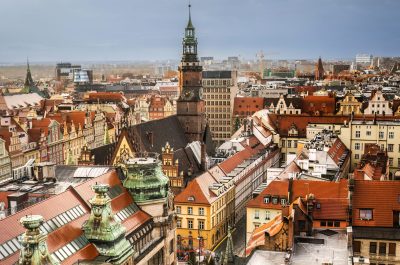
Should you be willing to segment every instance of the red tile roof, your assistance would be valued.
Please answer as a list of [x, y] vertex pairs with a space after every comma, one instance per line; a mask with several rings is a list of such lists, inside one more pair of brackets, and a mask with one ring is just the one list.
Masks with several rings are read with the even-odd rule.
[[[383, 227], [393, 227], [393, 211], [400, 211], [400, 181], [384, 181], [362, 180], [354, 180], [354, 190], [352, 198], [353, 220], [353, 226]], [[372, 220], [369, 221], [360, 219], [360, 209], [373, 209]]]
[[[0, 234], [0, 244], [1, 244], [25, 232], [25, 230], [19, 222], [20, 218], [29, 214], [39, 214], [43, 216], [46, 221], [78, 205], [82, 205], [85, 209], [85, 214], [77, 218], [65, 225], [53, 231], [48, 234], [47, 243], [50, 254], [51, 253], [62, 247], [71, 241], [83, 234], [82, 225], [88, 218], [90, 214], [90, 206], [88, 202], [94, 195], [91, 186], [97, 182], [108, 184], [112, 187], [116, 185], [120, 185], [123, 192], [112, 199], [111, 204], [114, 213], [119, 211], [131, 204], [133, 201], [127, 190], [123, 188], [115, 169], [101, 176], [85, 182], [79, 185], [75, 188], [71, 187], [64, 192], [49, 198], [23, 210], [0, 220], [0, 226], [2, 230]], [[143, 211], [139, 210], [128, 218], [122, 222], [128, 233], [133, 231], [152, 218], [151, 216]], [[65, 264], [72, 264], [79, 259], [83, 259], [92, 260], [99, 254], [93, 245], [89, 245], [73, 254], [62, 263]], [[14, 264], [18, 259], [18, 251], [12, 255], [1, 261], [1, 264]]]
[[[174, 198], [174, 203], [185, 204], [187, 203], [192, 204], [210, 205], [211, 203], [217, 196], [211, 192], [207, 191], [208, 187], [208, 184], [212, 184], [213, 177], [207, 171], [190, 182], [185, 189]], [[194, 201], [188, 201], [188, 198], [192, 196], [194, 197]], [[202, 184], [205, 185], [205, 187], [202, 187]], [[216, 182], [215, 178], [213, 182]]]
[[118, 92], [91, 92], [85, 96], [85, 100], [89, 102], [117, 102], [126, 101], [126, 99], [122, 93]]
[[329, 116], [329, 115], [322, 116], [300, 115], [291, 115], [283, 114], [285, 115], [275, 114], [268, 114], [268, 123], [279, 133], [281, 137], [284, 136], [288, 136], [288, 132], [293, 123], [296, 125], [298, 131], [299, 137], [306, 138], [306, 129], [309, 123], [320, 124], [342, 124], [346, 121], [347, 123], [350, 119], [350, 116], [341, 116], [333, 115]]
[[258, 111], [262, 109], [263, 109], [264, 102], [264, 98], [258, 97], [235, 97], [234, 100], [233, 115], [235, 116], [237, 115], [242, 117], [246, 117], [253, 114]]
[[307, 194], [313, 193], [316, 199], [325, 199], [332, 198], [343, 199], [348, 197], [348, 182], [346, 179], [342, 179], [338, 182], [319, 181], [305, 180], [297, 180], [293, 181], [292, 190], [292, 199], [299, 197], [305, 198]]
[[324, 114], [334, 114], [335, 112], [336, 106], [335, 99], [334, 97], [326, 96], [306, 96], [303, 100], [303, 111], [304, 113], [315, 114], [316, 112]]
[[[313, 181], [307, 180], [293, 180], [291, 190], [291, 200], [294, 201], [299, 198], [306, 198], [306, 195], [313, 194], [315, 198], [315, 203], [319, 203], [321, 207], [318, 209], [314, 208], [313, 215], [315, 219], [324, 219], [347, 220], [347, 211], [349, 203], [348, 200], [348, 180], [343, 179], [338, 182]], [[273, 181], [256, 197], [248, 202], [247, 207], [254, 208], [277, 209], [283, 210], [281, 204], [264, 203], [264, 198], [266, 195], [279, 196], [287, 198], [290, 185], [288, 181]]]
[[276, 196], [283, 197], [287, 199], [288, 194], [289, 182], [287, 181], [272, 181], [257, 197], [252, 199], [247, 203], [247, 207], [250, 208], [254, 207], [255, 208], [275, 209], [279, 209], [280, 210], [283, 208], [279, 200], [278, 204], [273, 204], [271, 198], [269, 203], [264, 203], [264, 197], [268, 195], [271, 196]]
[[328, 150], [328, 154], [336, 164], [338, 164], [341, 157], [347, 153], [345, 152], [349, 152], [349, 151], [343, 142], [338, 138], [337, 138], [330, 149]]
[[220, 168], [227, 174], [231, 172], [239, 165], [244, 161], [249, 158], [258, 153], [261, 148], [264, 146], [260, 145], [254, 148], [250, 146], [245, 146], [245, 149], [239, 152], [228, 158], [219, 164]]

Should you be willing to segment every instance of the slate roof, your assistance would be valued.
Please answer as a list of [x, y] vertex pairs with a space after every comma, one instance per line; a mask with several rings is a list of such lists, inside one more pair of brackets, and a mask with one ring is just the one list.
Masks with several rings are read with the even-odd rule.
[[189, 142], [178, 119], [177, 115], [173, 115], [162, 119], [154, 120], [143, 123], [138, 124], [133, 126], [127, 129], [140, 138], [140, 147], [142, 151], [150, 152], [154, 152], [161, 153], [162, 147], [164, 147], [167, 141], [175, 150], [185, 148]]

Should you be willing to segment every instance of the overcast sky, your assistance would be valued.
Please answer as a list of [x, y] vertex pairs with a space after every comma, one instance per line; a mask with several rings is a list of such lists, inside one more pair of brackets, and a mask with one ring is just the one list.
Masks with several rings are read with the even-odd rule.
[[[320, 56], [327, 59], [340, 58], [351, 58], [360, 52], [386, 56], [400, 56], [400, 0], [192, 0], [192, 16], [198, 38], [200, 56], [213, 56], [217, 58], [240, 55], [246, 58], [254, 58], [257, 50], [263, 50], [267, 58], [316, 58]], [[183, 0], [0, 0], [0, 62], [24, 62], [28, 56], [32, 62], [47, 61], [82, 61], [179, 59], [184, 28], [187, 22], [187, 1]]]

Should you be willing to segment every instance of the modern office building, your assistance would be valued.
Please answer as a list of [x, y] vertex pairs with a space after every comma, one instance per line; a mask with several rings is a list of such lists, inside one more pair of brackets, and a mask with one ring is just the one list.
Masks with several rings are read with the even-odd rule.
[[205, 108], [214, 143], [218, 146], [230, 138], [232, 133], [232, 128], [231, 124], [232, 120], [233, 102], [238, 90], [237, 83], [237, 71], [203, 71], [202, 75], [203, 79], [202, 81], [203, 87], [203, 99], [205, 102]]

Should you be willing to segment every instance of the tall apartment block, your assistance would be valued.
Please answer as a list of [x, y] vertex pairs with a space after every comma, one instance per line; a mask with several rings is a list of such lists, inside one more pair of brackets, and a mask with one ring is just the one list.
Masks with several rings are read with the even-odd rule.
[[212, 137], [216, 146], [218, 146], [231, 137], [232, 133], [232, 125], [231, 127], [232, 118], [233, 102], [238, 90], [237, 83], [237, 71], [202, 71], [203, 99], [205, 102], [207, 118], [212, 133]]

